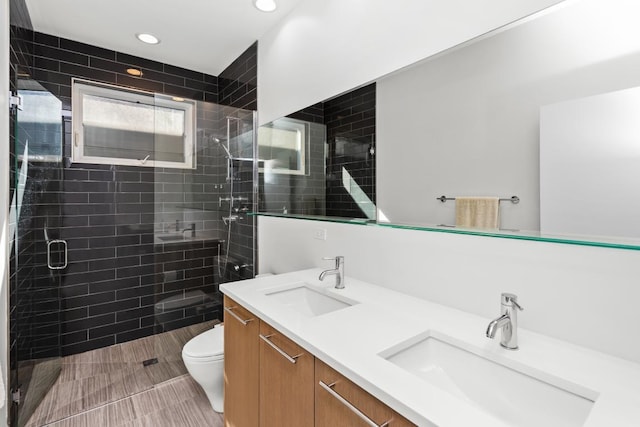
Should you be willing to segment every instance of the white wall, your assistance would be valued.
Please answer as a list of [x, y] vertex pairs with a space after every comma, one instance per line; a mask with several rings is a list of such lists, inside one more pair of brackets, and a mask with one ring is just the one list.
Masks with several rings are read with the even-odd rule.
[[[2, 114], [0, 114], [0, 249], [0, 370], [5, 386], [4, 392], [0, 392], [5, 398], [8, 394], [6, 388], [8, 377], [8, 288], [8, 241], [7, 236], [8, 228], [7, 223], [9, 199], [9, 120], [8, 109], [9, 73], [9, 0], [0, 0], [0, 106], [2, 106]], [[7, 411], [8, 405], [6, 401], [0, 403], [2, 407], [0, 411], [0, 425], [7, 425]]]
[[[634, 307], [640, 299], [638, 276], [640, 268], [640, 251], [614, 249], [432, 232], [395, 229], [385, 227], [321, 222], [283, 218], [258, 217], [259, 272], [280, 273], [313, 267], [331, 266], [320, 258], [324, 256], [344, 255], [346, 275], [405, 293], [483, 316], [489, 321], [499, 315], [499, 299], [501, 291], [516, 293], [525, 310], [519, 317], [521, 327], [640, 363], [640, 311]], [[327, 229], [327, 241], [313, 239], [315, 229]]]
[[306, 0], [300, 4], [279, 24], [258, 40], [258, 107], [260, 123], [263, 124], [359, 86], [455, 45], [561, 1], [556, 0], [360, 0]]
[[640, 122], [637, 115], [640, 110], [640, 87], [628, 89], [559, 103], [543, 107], [540, 112], [540, 209], [541, 231], [552, 233], [567, 233], [587, 235], [616, 236], [625, 238], [640, 239], [640, 202], [637, 185], [640, 180]]
[[[439, 196], [520, 196], [520, 204], [501, 203], [501, 227], [509, 229], [540, 230], [539, 147], [540, 106], [547, 104], [640, 85], [640, 28], [637, 23], [638, 0], [583, 0], [564, 5], [550, 13], [459, 49], [454, 50], [378, 81], [377, 88], [377, 192], [379, 208], [391, 222], [415, 224], [455, 224], [455, 202], [442, 203], [434, 199]], [[607, 174], [620, 174], [600, 166], [590, 171], [595, 181]], [[568, 228], [552, 230], [561, 233], [608, 234]], [[601, 204], [609, 209], [617, 204]]]

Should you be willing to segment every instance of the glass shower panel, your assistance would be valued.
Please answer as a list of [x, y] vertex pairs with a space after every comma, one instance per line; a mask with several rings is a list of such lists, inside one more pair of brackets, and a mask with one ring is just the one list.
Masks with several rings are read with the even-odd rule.
[[62, 174], [62, 106], [60, 101], [36, 82], [28, 79], [18, 79], [18, 93], [22, 100], [22, 107], [12, 113], [15, 142], [12, 150], [15, 160], [12, 170], [12, 198], [10, 207], [13, 272], [11, 283], [10, 348], [12, 392], [19, 391], [20, 403], [11, 410], [13, 425], [22, 426], [26, 424], [57, 379], [61, 370], [60, 335], [60, 293], [61, 273], [66, 266], [67, 244], [59, 235], [62, 222], [60, 207], [60, 181]]
[[[168, 144], [178, 144], [185, 149], [185, 155], [192, 156], [193, 167], [180, 169], [155, 167], [149, 177], [153, 182], [153, 209], [148, 215], [153, 231], [151, 238], [152, 246], [149, 259], [153, 258], [153, 320], [155, 351], [147, 370], [155, 384], [186, 373], [181, 357], [182, 346], [192, 337], [222, 319], [222, 299], [218, 287], [224, 281], [253, 277], [254, 253], [254, 218], [246, 214], [253, 210], [253, 144], [254, 112], [221, 106], [216, 104], [171, 97], [171, 101], [190, 104], [184, 111], [193, 111], [193, 116], [187, 115], [182, 140], [168, 142], [157, 135], [155, 146], [163, 151], [179, 151]], [[163, 117], [156, 114], [156, 127], [166, 129]], [[156, 104], [166, 103], [168, 96], [156, 95]]]
[[[15, 134], [11, 213], [13, 234], [11, 296], [11, 385], [22, 385], [22, 403], [13, 409], [15, 425], [46, 425], [144, 391], [162, 382], [187, 373], [181, 358], [182, 346], [191, 338], [222, 319], [219, 283], [254, 277], [255, 256], [255, 218], [247, 214], [255, 210], [255, 112], [213, 104], [133, 91], [143, 105], [154, 112], [143, 126], [122, 127], [97, 113], [94, 123], [81, 123], [79, 129], [72, 128], [70, 112], [63, 111], [60, 101], [31, 80], [19, 82], [24, 108], [12, 114]], [[95, 159], [108, 154], [108, 161], [73, 160], [74, 136], [80, 134], [99, 144]], [[134, 146], [142, 151], [122, 156], [123, 149]], [[126, 92], [130, 98], [132, 90], [110, 86], [108, 90]], [[99, 108], [119, 109], [116, 102]]]

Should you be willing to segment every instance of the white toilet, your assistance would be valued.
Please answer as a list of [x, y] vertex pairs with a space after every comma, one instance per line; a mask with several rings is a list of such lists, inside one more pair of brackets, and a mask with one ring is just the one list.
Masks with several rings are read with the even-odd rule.
[[223, 338], [224, 326], [220, 325], [206, 331], [194, 337], [184, 345], [182, 352], [182, 359], [189, 373], [192, 377], [204, 390], [214, 410], [219, 413], [223, 413], [223, 393], [224, 343]]

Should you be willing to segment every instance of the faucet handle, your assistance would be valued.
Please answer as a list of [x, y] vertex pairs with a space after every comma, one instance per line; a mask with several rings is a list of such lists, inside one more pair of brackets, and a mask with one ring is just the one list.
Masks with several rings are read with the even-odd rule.
[[525, 309], [517, 303], [517, 295], [510, 293], [502, 293], [501, 296], [501, 304], [504, 305], [511, 305], [511, 306], [516, 308], [521, 311]]
[[344, 256], [337, 256], [333, 257], [323, 257], [322, 259], [324, 260], [335, 261], [336, 268], [339, 268], [340, 264], [344, 262]]

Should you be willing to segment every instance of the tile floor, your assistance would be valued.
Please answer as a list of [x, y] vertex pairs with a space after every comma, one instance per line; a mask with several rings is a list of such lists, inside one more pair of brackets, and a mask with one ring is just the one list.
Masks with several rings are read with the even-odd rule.
[[[182, 347], [189, 339], [214, 325], [218, 321], [211, 321], [125, 343], [62, 358], [62, 369], [59, 377], [28, 421], [25, 427], [56, 426], [186, 426], [222, 426], [222, 417], [213, 411], [203, 391], [188, 375], [181, 358]], [[147, 366], [142, 365], [142, 361], [157, 357], [158, 363]]]

